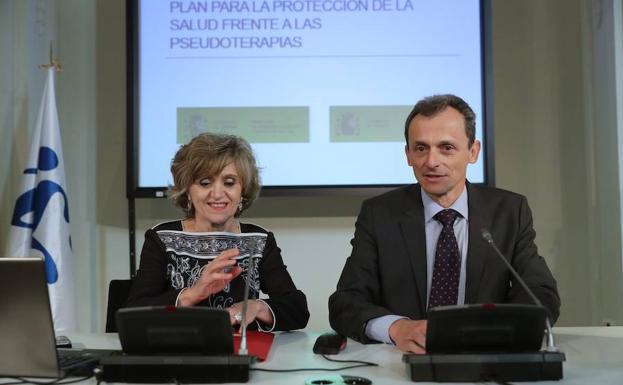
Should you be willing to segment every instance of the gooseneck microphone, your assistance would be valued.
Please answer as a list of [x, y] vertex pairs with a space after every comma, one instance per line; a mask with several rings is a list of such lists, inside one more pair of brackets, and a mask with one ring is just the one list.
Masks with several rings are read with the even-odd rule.
[[238, 351], [238, 355], [248, 355], [247, 342], [247, 317], [246, 317], [248, 305], [250, 285], [251, 275], [254, 270], [255, 261], [253, 256], [249, 256], [250, 260], [247, 272], [247, 276], [245, 280], [245, 284], [243, 301], [241, 317], [241, 334], [240, 345]]
[[[542, 304], [525, 282], [500, 251], [496, 245], [490, 232], [485, 228], [481, 229], [482, 238], [489, 244], [511, 272], [515, 278], [529, 295], [534, 303], [538, 306], [543, 307]], [[547, 341], [547, 352], [558, 352], [558, 349], [555, 345], [551, 325], [551, 323], [548, 312], [546, 312], [545, 322], [548, 336]]]

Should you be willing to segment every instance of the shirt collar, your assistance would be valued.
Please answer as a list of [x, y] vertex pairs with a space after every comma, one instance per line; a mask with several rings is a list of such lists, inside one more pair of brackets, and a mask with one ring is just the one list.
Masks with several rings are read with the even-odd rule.
[[[422, 201], [424, 208], [425, 220], [425, 224], [432, 220], [435, 215], [439, 212], [445, 209], [431, 198], [422, 188], [421, 193]], [[457, 211], [463, 218], [468, 219], [468, 210], [467, 189], [465, 185], [461, 194], [449, 208]]]

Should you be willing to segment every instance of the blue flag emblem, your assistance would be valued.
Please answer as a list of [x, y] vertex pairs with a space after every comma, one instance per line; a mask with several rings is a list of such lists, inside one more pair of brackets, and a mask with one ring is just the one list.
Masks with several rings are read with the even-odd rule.
[[[53, 181], [47, 180], [41, 180], [35, 187], [25, 192], [17, 198], [11, 224], [15, 226], [31, 229], [34, 234], [41, 220], [47, 206], [51, 198], [58, 193], [62, 195], [64, 204], [63, 216], [65, 221], [69, 224], [69, 213], [66, 193], [61, 185]], [[52, 171], [58, 166], [59, 162], [58, 157], [52, 148], [42, 146], [39, 150], [38, 167], [25, 169], [23, 174], [36, 174], [40, 171]], [[33, 234], [32, 239], [32, 248], [39, 251], [43, 254], [45, 259], [46, 275], [48, 283], [55, 283], [58, 278], [58, 271], [55, 262], [50, 253], [41, 242], [40, 243]], [[28, 213], [33, 220], [30, 222], [26, 222], [21, 218], [29, 217]], [[71, 238], [69, 242], [71, 246]]]

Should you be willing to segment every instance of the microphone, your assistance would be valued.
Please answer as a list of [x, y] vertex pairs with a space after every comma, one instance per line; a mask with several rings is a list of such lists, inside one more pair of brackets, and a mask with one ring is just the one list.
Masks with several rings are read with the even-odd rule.
[[[525, 282], [500, 251], [496, 245], [490, 232], [486, 228], [482, 228], [481, 231], [482, 238], [489, 244], [511, 272], [515, 278], [529, 295], [534, 303], [538, 306], [543, 307], [542, 304]], [[555, 345], [549, 315], [546, 311], [545, 320], [548, 338], [547, 339], [547, 345], [546, 350], [549, 352], [558, 352], [559, 350]]]
[[249, 296], [249, 289], [251, 277], [251, 274], [254, 270], [255, 260], [251, 255], [249, 265], [247, 271], [247, 276], [245, 281], [245, 285], [241, 318], [242, 316], [241, 325], [241, 334], [240, 345], [238, 351], [238, 355], [248, 355], [247, 342], [247, 316], [246, 318]]

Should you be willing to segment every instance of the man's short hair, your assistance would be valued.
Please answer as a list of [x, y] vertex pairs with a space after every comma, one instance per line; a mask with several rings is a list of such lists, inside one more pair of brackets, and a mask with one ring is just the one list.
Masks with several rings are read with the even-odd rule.
[[455, 95], [449, 94], [435, 95], [427, 97], [418, 101], [411, 112], [406, 119], [404, 132], [407, 148], [409, 147], [408, 132], [411, 121], [418, 115], [422, 115], [426, 117], [432, 117], [444, 111], [446, 108], [451, 107], [455, 109], [463, 115], [464, 119], [466, 134], [468, 138], [468, 146], [471, 147], [475, 140], [475, 113], [467, 103], [461, 98]]

